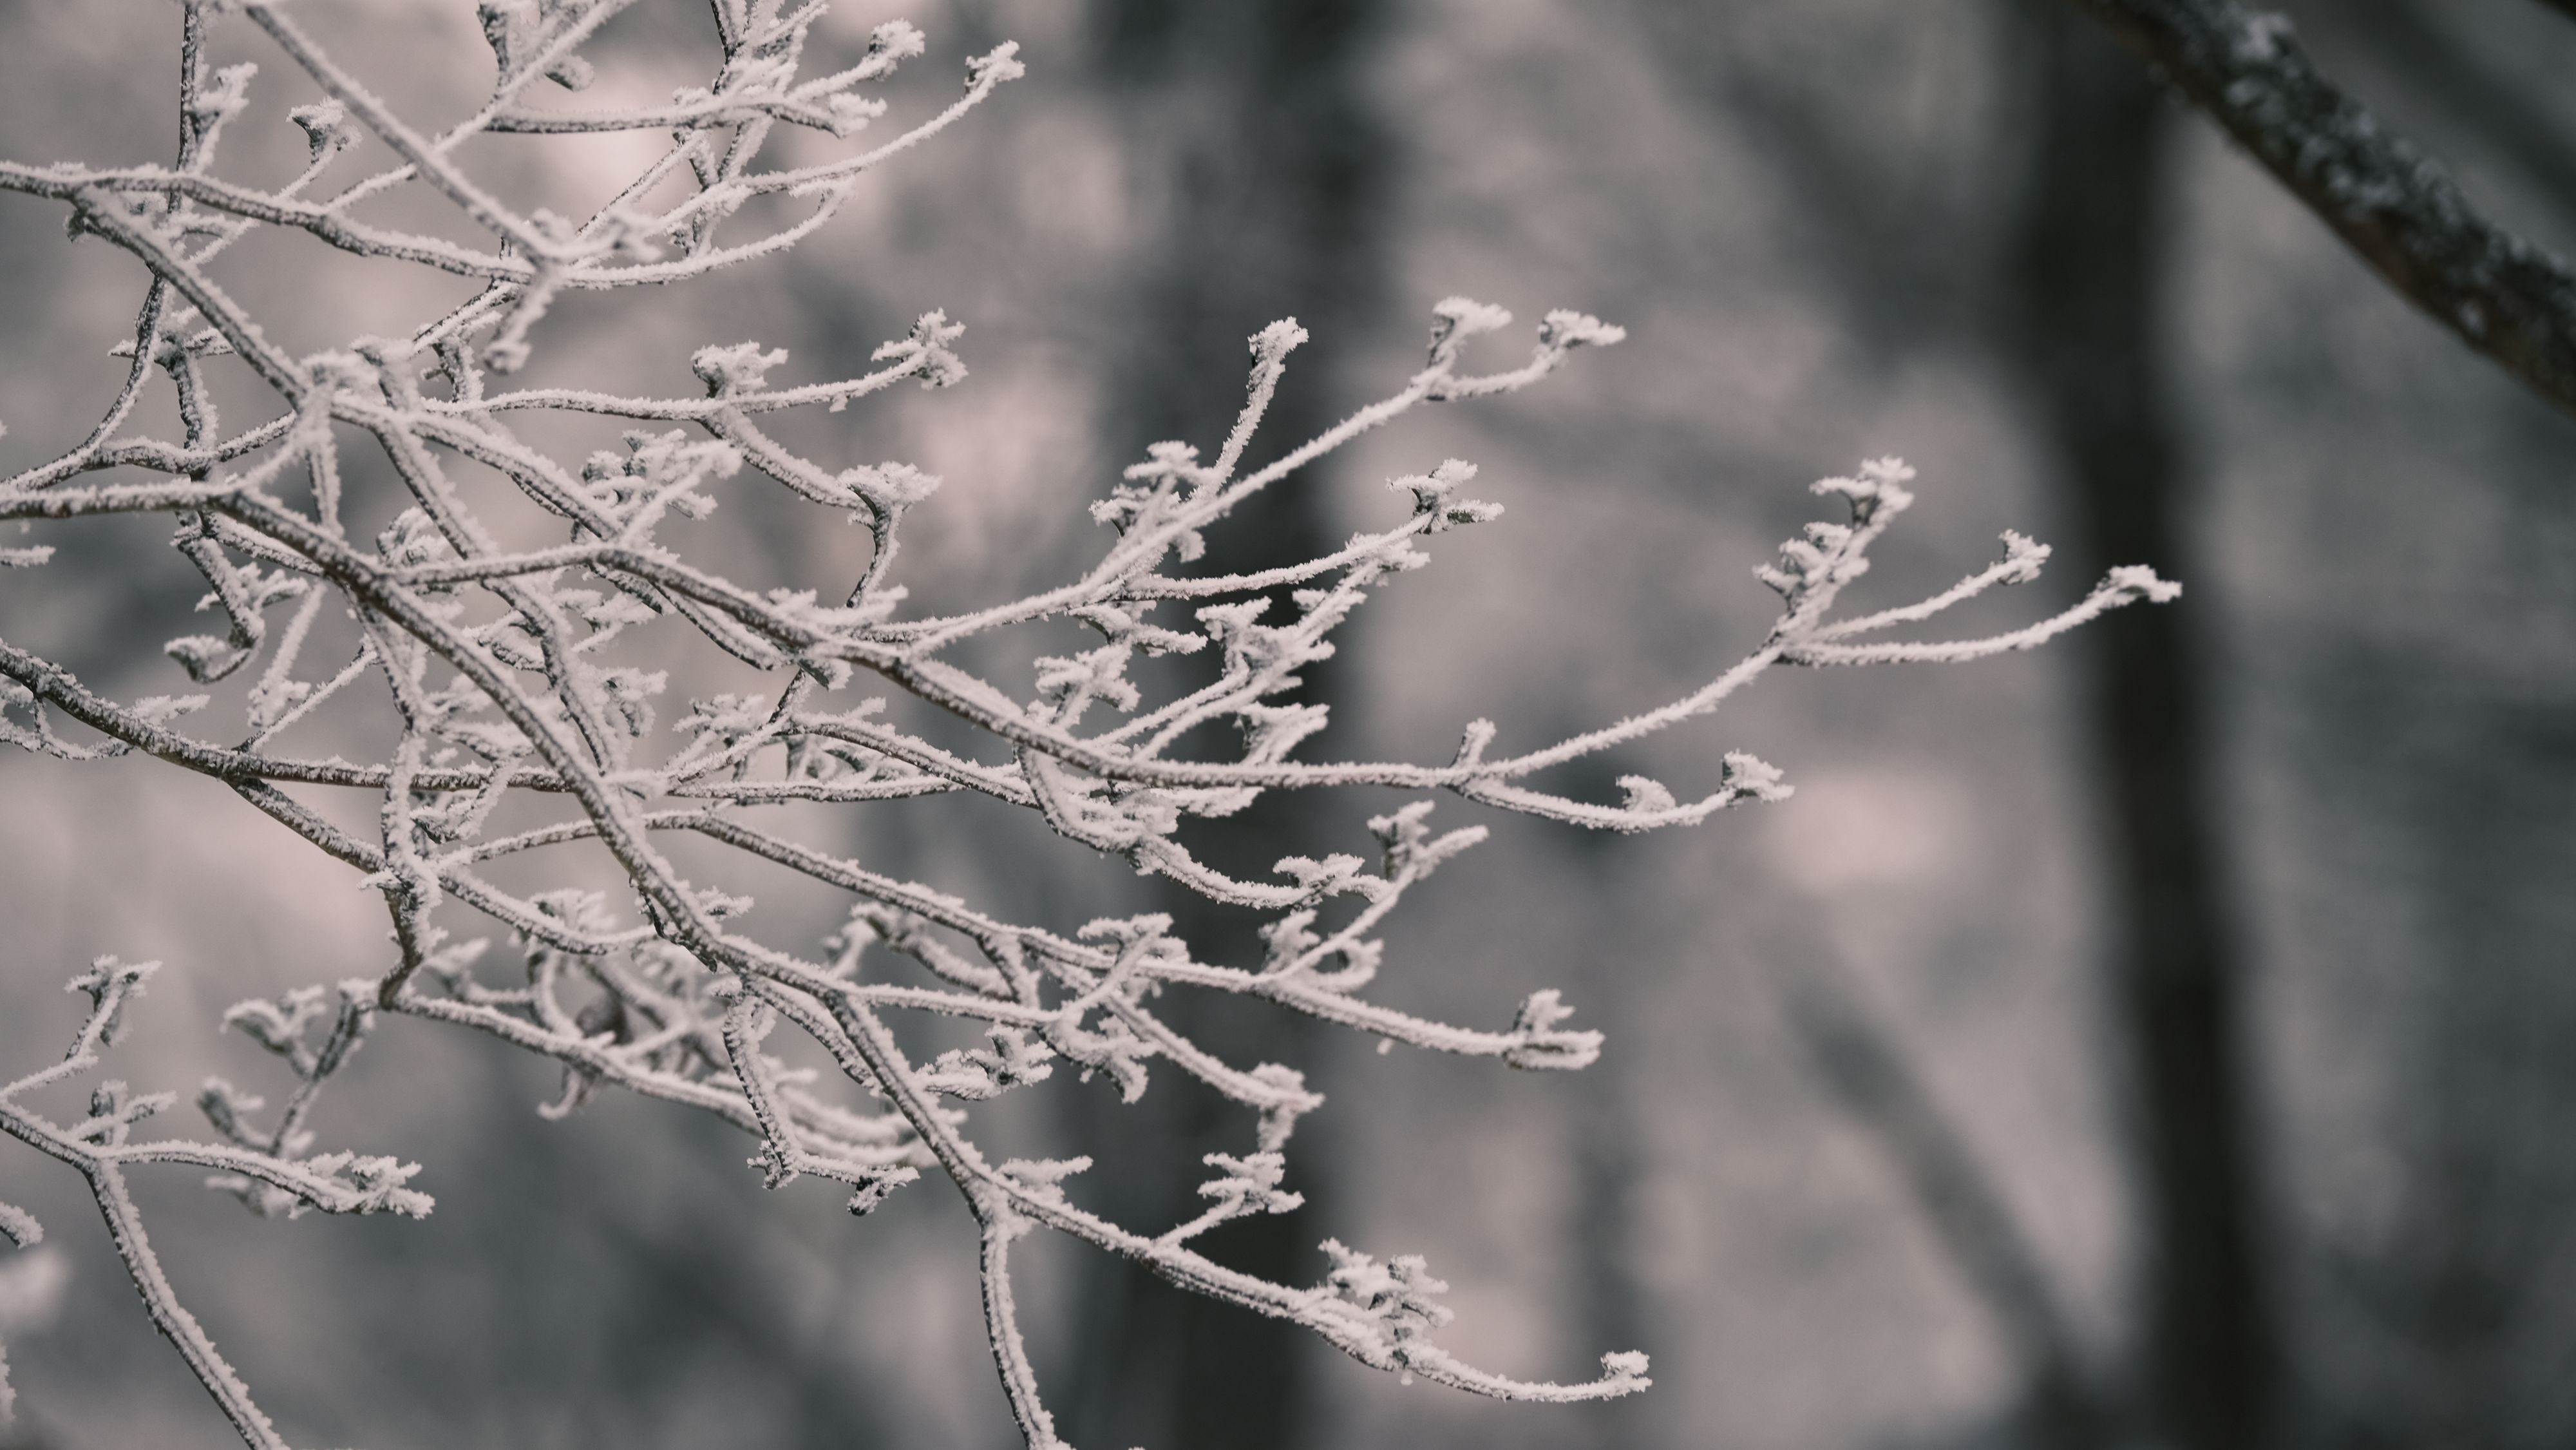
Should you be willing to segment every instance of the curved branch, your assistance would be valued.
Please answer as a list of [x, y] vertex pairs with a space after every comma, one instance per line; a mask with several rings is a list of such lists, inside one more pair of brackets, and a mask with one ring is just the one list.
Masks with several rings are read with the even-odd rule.
[[[2469, 345], [2563, 410], [2576, 412], [2576, 269], [2556, 254], [2500, 226], [2477, 210], [2444, 168], [2326, 77], [2295, 41], [2283, 16], [2249, 11], [2232, 0], [2074, 0], [2239, 143], [2396, 290]], [[2558, 9], [2576, 11], [2572, 0], [2545, 0]]]

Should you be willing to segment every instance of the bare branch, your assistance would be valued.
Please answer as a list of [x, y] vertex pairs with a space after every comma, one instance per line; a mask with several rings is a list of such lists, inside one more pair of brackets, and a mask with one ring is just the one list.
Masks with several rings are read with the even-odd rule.
[[[88, 1069], [132, 981], [102, 966], [99, 1010], [66, 1063], [0, 1087], [0, 1129], [88, 1173], [147, 1305], [248, 1444], [280, 1442], [170, 1293], [118, 1176], [139, 1163], [197, 1164], [261, 1211], [425, 1211], [408, 1164], [307, 1152], [312, 1103], [380, 1011], [481, 1031], [561, 1071], [551, 1116], [573, 1112], [604, 1086], [720, 1116], [757, 1142], [772, 1187], [803, 1176], [841, 1183], [859, 1214], [927, 1170], [964, 1195], [983, 1241], [986, 1322], [1003, 1387], [1033, 1446], [1058, 1444], [1021, 1339], [1008, 1281], [1008, 1246], [1043, 1227], [1146, 1266], [1172, 1283], [1301, 1326], [1366, 1365], [1512, 1400], [1569, 1401], [1624, 1396], [1648, 1385], [1644, 1356], [1605, 1355], [1597, 1377], [1570, 1384], [1520, 1380], [1477, 1369], [1433, 1342], [1450, 1314], [1420, 1259], [1324, 1246], [1333, 1267], [1319, 1285], [1228, 1269], [1189, 1241], [1231, 1218], [1280, 1210], [1298, 1119], [1323, 1104], [1293, 1067], [1229, 1061], [1156, 1000], [1165, 989], [1259, 1000], [1415, 1047], [1529, 1070], [1577, 1070], [1603, 1049], [1547, 989], [1482, 1028], [1392, 1011], [1362, 996], [1386, 957], [1386, 917], [1446, 861], [1484, 835], [1481, 826], [1434, 832], [1426, 798], [1365, 821], [1357, 853], [1278, 859], [1265, 874], [1230, 875], [1200, 860], [1184, 824], [1238, 813], [1269, 791], [1366, 785], [1448, 793], [1594, 830], [1663, 830], [1788, 792], [1764, 762], [1725, 753], [1696, 799], [1632, 775], [1616, 803], [1549, 789], [1546, 775], [1712, 712], [1775, 666], [1961, 660], [2026, 646], [2171, 586], [2135, 569], [2018, 632], [1925, 644], [1863, 640], [2037, 575], [2045, 550], [2009, 535], [2005, 559], [1926, 599], [1844, 619], [1836, 609], [1911, 496], [1894, 460], [1817, 486], [1836, 515], [1756, 572], [1782, 596], [1769, 629], [1706, 684], [1664, 705], [1519, 754], [1489, 755], [1497, 729], [1471, 721], [1448, 762], [1299, 758], [1326, 711], [1296, 698], [1300, 672], [1336, 650], [1335, 633], [1451, 531], [1501, 514], [1463, 493], [1475, 469], [1460, 459], [1394, 480], [1395, 515], [1343, 547], [1263, 573], [1191, 575], [1205, 532], [1313, 461], [1443, 400], [1493, 397], [1536, 384], [1621, 330], [1573, 312], [1545, 316], [1517, 364], [1478, 373], [1465, 350], [1511, 322], [1503, 310], [1458, 297], [1434, 307], [1427, 364], [1365, 408], [1242, 473], [1302, 329], [1283, 319], [1251, 338], [1244, 398], [1209, 460], [1184, 442], [1163, 443], [1113, 481], [1091, 514], [1111, 531], [1098, 557], [1072, 579], [939, 617], [908, 617], [891, 577], [903, 521], [939, 481], [900, 461], [827, 464], [781, 442], [765, 415], [840, 408], [908, 380], [945, 388], [965, 375], [943, 312], [882, 346], [860, 377], [770, 387], [788, 359], [756, 342], [697, 348], [687, 359], [702, 396], [621, 396], [576, 386], [491, 391], [548, 338], [547, 304], [565, 289], [681, 283], [782, 249], [833, 216], [862, 172], [958, 121], [1019, 71], [1008, 44], [968, 63], [964, 95], [891, 141], [787, 171], [755, 168], [777, 123], [855, 133], [882, 108], [851, 89], [882, 77], [923, 43], [900, 21], [877, 28], [864, 57], [807, 81], [795, 79], [821, 4], [716, 3], [721, 54], [705, 91], [623, 112], [550, 114], [521, 103], [536, 76], [588, 73], [576, 50], [624, 0], [533, 0], [485, 7], [501, 68], [492, 99], [465, 121], [434, 134], [400, 117], [285, 13], [245, 0], [252, 19], [333, 98], [299, 114], [313, 159], [283, 186], [260, 187], [215, 175], [224, 119], [245, 105], [249, 73], [202, 74], [205, 28], [231, 7], [186, 0], [183, 124], [176, 164], [114, 171], [0, 165], [0, 186], [68, 203], [79, 227], [137, 261], [147, 280], [122, 392], [76, 449], [0, 484], [0, 518], [56, 527], [107, 514], [168, 513], [222, 633], [180, 636], [164, 651], [209, 688], [249, 681], [218, 710], [214, 694], [115, 701], [24, 645], [0, 639], [0, 741], [69, 762], [144, 754], [219, 780], [380, 893], [394, 930], [374, 975], [238, 1006], [225, 1019], [278, 1055], [299, 1085], [264, 1127], [227, 1084], [199, 1099], [226, 1142], [128, 1142], [126, 1128], [160, 1104], [103, 1088], [90, 1119], [59, 1125], [26, 1106], [27, 1095]], [[788, 802], [866, 802], [969, 793], [1039, 817], [1073, 844], [1263, 914], [1258, 968], [1228, 965], [1157, 914], [1053, 926], [1010, 921], [922, 883], [789, 839], [758, 814]], [[1057, 1076], [1106, 1078], [1128, 1102], [1161, 1077], [1186, 1075], [1240, 1109], [1247, 1150], [1207, 1159], [1213, 1207], [1175, 1226], [1121, 1224], [1081, 1207], [1074, 1160], [989, 1162], [972, 1106]], [[259, 226], [311, 233], [361, 260], [482, 277], [475, 298], [413, 320], [400, 337], [356, 336], [296, 357], [227, 286], [227, 248]], [[774, 485], [867, 527], [870, 555], [845, 594], [764, 586], [699, 563], [686, 534], [726, 491]], [[670, 130], [662, 148], [584, 220], [509, 210], [470, 174], [461, 142], [494, 131]], [[741, 930], [749, 902], [684, 878], [662, 846], [681, 831], [753, 871], [780, 872], [846, 894], [850, 917], [818, 954]], [[490, 255], [358, 223], [350, 210], [399, 188], [425, 189], [496, 234]], [[622, 453], [571, 460], [504, 431], [504, 416], [541, 411], [634, 423]], [[1035, 621], [1078, 622], [1099, 643], [997, 666], [962, 646]], [[274, 743], [370, 700], [377, 707], [371, 757], [292, 755]], [[484, 467], [560, 525], [543, 541], [479, 514], [457, 460]], [[318, 202], [306, 198], [353, 137], [352, 116], [403, 160]], [[890, 1020], [924, 1012], [974, 1025], [982, 1045], [908, 1055]], [[718, 653], [766, 675], [759, 692], [663, 701]], [[745, 203], [784, 191], [810, 205], [803, 219], [741, 243], [722, 228]], [[282, 410], [224, 436], [212, 383], [250, 381]], [[128, 436], [156, 369], [179, 404], [178, 439]], [[375, 799], [372, 828], [339, 824], [289, 791], [364, 789]], [[457, 940], [452, 928], [479, 922], [516, 948], [513, 970], [477, 974], [490, 937]], [[542, 878], [615, 890], [504, 888], [482, 872], [506, 859]], [[790, 1067], [774, 1033], [820, 1048], [835, 1074]], [[205, 712], [242, 714], [241, 732], [218, 738], [182, 721]], [[1195, 656], [1197, 676], [1137, 670], [1151, 656]], [[0, 566], [42, 570], [46, 545], [0, 551]], [[1292, 586], [1292, 617], [1270, 618], [1269, 590]], [[391, 518], [374, 539], [352, 537], [347, 520]], [[384, 467], [345, 466], [344, 448], [373, 450]], [[1230, 730], [1239, 748], [1183, 747]], [[565, 854], [593, 869], [543, 876]]]
[[2284, 16], [2247, 10], [2232, 0], [2074, 0], [2237, 141], [2399, 292], [2468, 344], [2564, 410], [2576, 411], [2576, 267], [2483, 216], [2438, 164], [2328, 79], [2297, 44]]

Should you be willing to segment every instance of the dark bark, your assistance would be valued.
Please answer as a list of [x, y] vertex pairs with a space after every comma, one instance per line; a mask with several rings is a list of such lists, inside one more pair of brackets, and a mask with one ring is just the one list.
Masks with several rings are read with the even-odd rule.
[[[1580, 1364], [1605, 1352], [1648, 1350], [1654, 1345], [1648, 1290], [1635, 1265], [1635, 1244], [1643, 1228], [1639, 1204], [1648, 1169], [1635, 1089], [1625, 1064], [1604, 1061], [1587, 1068], [1575, 1092], [1576, 1119], [1572, 1154], [1579, 1176], [1572, 1235], [1578, 1304], [1572, 1317], [1581, 1337], [1569, 1361]], [[1652, 1395], [1635, 1395], [1583, 1407], [1576, 1429], [1586, 1450], [1641, 1450], [1657, 1442]], [[1608, 1025], [1621, 1045], [1635, 1043], [1634, 1014], [1594, 1014], [1594, 1022]], [[1600, 996], [1597, 982], [1589, 995]]]
[[[1169, 209], [1161, 233], [1143, 251], [1111, 437], [1127, 460], [1158, 439], [1188, 439], [1211, 458], [1242, 402], [1249, 336], [1271, 321], [1293, 315], [1310, 330], [1248, 459], [1256, 463], [1327, 427], [1339, 409], [1336, 359], [1362, 333], [1378, 302], [1386, 149], [1362, 74], [1379, 9], [1376, 0], [1254, 0], [1207, 7], [1168, 0], [1106, 0], [1100, 11], [1099, 64], [1138, 168], [1159, 167]], [[1308, 1384], [1318, 1346], [1293, 1326], [1175, 1289], [1128, 1263], [1099, 1259], [1076, 1312], [1077, 1360], [1065, 1430], [1075, 1445], [1268, 1448], [1301, 1444], [1311, 1431]], [[1197, 1213], [1202, 1154], [1253, 1149], [1251, 1116], [1166, 1070], [1144, 1101], [1094, 1118], [1090, 1184], [1118, 1218], [1150, 1233]], [[1309, 470], [1260, 495], [1209, 535], [1205, 572], [1254, 571], [1327, 553], [1339, 542], [1321, 470]], [[1224, 1225], [1201, 1242], [1209, 1254], [1243, 1271], [1294, 1284], [1321, 1278], [1322, 1135], [1311, 1119], [1290, 1145], [1290, 1187], [1307, 1195], [1306, 1209]], [[1218, 869], [1266, 880], [1279, 857], [1351, 848], [1348, 839], [1321, 840], [1314, 802], [1276, 795], [1234, 818], [1185, 824], [1183, 842]], [[1313, 1072], [1311, 1023], [1262, 1004], [1170, 994], [1158, 1005], [1169, 1021], [1229, 1062], [1276, 1061]], [[1165, 886], [1154, 901], [1201, 959], [1244, 965], [1257, 956], [1256, 917]], [[1333, 703], [1336, 670], [1308, 668], [1301, 699]], [[1271, 605], [1274, 620], [1291, 614], [1284, 597]]]
[[[1642, 1202], [1652, 1166], [1636, 1069], [1660, 982], [1655, 947], [1630, 884], [1645, 838], [1583, 831], [1561, 837], [1598, 924], [1574, 1000], [1586, 1022], [1606, 1035], [1605, 1053], [1570, 1082], [1573, 1113], [1568, 1151], [1576, 1169], [1568, 1319], [1576, 1332], [1565, 1361], [1582, 1365], [1607, 1352], [1640, 1350], [1659, 1355], [1651, 1284], [1640, 1268], [1637, 1242], [1647, 1229]], [[1665, 1441], [1656, 1392], [1587, 1405], [1562, 1426], [1570, 1442], [1590, 1450], [1649, 1450]], [[1623, 761], [1595, 760], [1585, 799], [1608, 796]]]
[[[2142, 562], [2193, 587], [2177, 606], [2127, 612], [2088, 633], [2089, 707], [2108, 884], [2115, 1018], [2129, 1062], [2144, 1282], [2143, 1387], [2148, 1415], [2183, 1450], [2245, 1450], [2265, 1442], [2279, 1410], [2282, 1364], [2264, 1258], [2243, 1020], [2247, 968], [2228, 881], [2208, 659], [2195, 633], [2208, 611], [2207, 571], [2193, 555], [2179, 429], [2159, 362], [2158, 319], [2166, 314], [2169, 115], [2144, 70], [2070, 15], [2037, 11], [2035, 165], [2014, 276], [2023, 302], [2014, 335], [2034, 403], [2065, 480], [2069, 512], [2086, 569]], [[2101, 10], [2201, 10], [2119, 3]]]
[[2338, 21], [2351, 28], [2402, 85], [2418, 93], [2468, 128], [2474, 142], [2507, 162], [2555, 203], [2560, 232], [2576, 217], [2576, 147], [2569, 146], [2562, 127], [2537, 96], [2502, 83], [2461, 38], [2458, 25], [2440, 22], [2442, 0], [2349, 0]]
[[2250, 12], [2229, 0], [2073, 0], [2228, 133], [2398, 291], [2476, 350], [2563, 409], [2576, 413], [2576, 268], [2482, 216], [2439, 165], [2330, 81], [2295, 42], [2284, 18]]

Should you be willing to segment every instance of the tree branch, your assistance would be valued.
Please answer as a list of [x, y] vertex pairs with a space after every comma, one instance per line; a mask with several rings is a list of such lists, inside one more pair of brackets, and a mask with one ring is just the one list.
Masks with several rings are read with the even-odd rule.
[[[2286, 18], [2247, 10], [2232, 0], [2074, 0], [2248, 151], [2396, 289], [2481, 353], [2567, 412], [2576, 413], [2576, 270], [2555, 254], [2517, 236], [2479, 214], [2444, 169], [2330, 81], [2292, 39]], [[2561, 9], [2576, 10], [2576, 0], [2547, 0]]]

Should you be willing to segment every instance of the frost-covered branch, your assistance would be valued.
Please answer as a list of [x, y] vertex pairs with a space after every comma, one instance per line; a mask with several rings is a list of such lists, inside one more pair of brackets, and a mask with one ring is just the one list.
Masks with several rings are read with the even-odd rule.
[[[710, 343], [682, 358], [702, 391], [668, 398], [497, 384], [545, 341], [547, 306], [566, 290], [673, 284], [795, 244], [839, 208], [859, 174], [958, 120], [1019, 70], [1008, 45], [970, 63], [961, 97], [889, 142], [830, 161], [763, 170], [762, 147], [780, 125], [850, 137], [886, 109], [862, 90], [926, 48], [908, 24], [879, 26], [859, 56], [804, 80], [822, 3], [717, 0], [712, 75], [661, 105], [555, 112], [532, 97], [538, 78], [579, 89], [592, 72], [579, 50], [622, 0], [490, 0], [482, 9], [499, 68], [490, 100], [443, 130], [400, 117], [279, 7], [236, 6], [329, 100], [288, 114], [311, 143], [310, 165], [276, 188], [219, 176], [220, 138], [255, 106], [251, 67], [207, 68], [214, 0], [187, 0], [178, 156], [170, 167], [0, 166], [0, 187], [70, 207], [75, 230], [129, 253], [144, 269], [123, 390], [75, 448], [0, 483], [0, 517], [68, 530], [104, 515], [166, 513], [214, 626], [164, 647], [195, 692], [118, 701], [23, 643], [0, 638], [0, 740], [69, 762], [142, 754], [215, 778], [381, 893], [395, 947], [376, 975], [234, 1008], [224, 1019], [281, 1058], [298, 1082], [273, 1119], [220, 1081], [199, 1099], [225, 1141], [132, 1143], [124, 1128], [164, 1100], [117, 1096], [67, 1128], [15, 1104], [94, 1059], [142, 970], [102, 966], [96, 1012], [69, 1064], [0, 1090], [0, 1125], [90, 1175], [148, 1306], [250, 1444], [278, 1440], [159, 1275], [117, 1177], [130, 1162], [194, 1163], [258, 1211], [425, 1211], [406, 1164], [308, 1152], [312, 1100], [382, 1012], [474, 1029], [558, 1066], [557, 1117], [616, 1087], [715, 1114], [751, 1138], [765, 1182], [832, 1181], [858, 1214], [925, 1177], [949, 1181], [980, 1227], [987, 1325], [1007, 1397], [1031, 1445], [1057, 1444], [1010, 1294], [1010, 1246], [1042, 1228], [1133, 1259], [1183, 1287], [1301, 1325], [1366, 1365], [1511, 1399], [1623, 1396], [1648, 1384], [1643, 1355], [1612, 1353], [1571, 1385], [1486, 1372], [1437, 1347], [1443, 1286], [1420, 1260], [1326, 1244], [1318, 1283], [1279, 1283], [1228, 1270], [1191, 1246], [1220, 1222], [1294, 1208], [1292, 1130], [1324, 1101], [1292, 1065], [1229, 1061], [1175, 1025], [1162, 993], [1231, 992], [1411, 1046], [1540, 1070], [1583, 1068], [1603, 1047], [1554, 990], [1483, 1026], [1434, 1021], [1369, 1002], [1389, 914], [1485, 828], [1433, 829], [1434, 794], [1596, 829], [1649, 832], [1788, 793], [1772, 765], [1722, 750], [1693, 794], [1630, 775], [1615, 802], [1572, 795], [1550, 773], [1704, 716], [1774, 667], [1966, 660], [2029, 646], [2174, 585], [2125, 568], [2062, 613], [1994, 637], [1905, 643], [1884, 636], [2039, 572], [2046, 550], [2007, 533], [2005, 559], [1922, 601], [1845, 617], [1839, 603], [1911, 496], [1893, 459], [1817, 486], [1835, 508], [1758, 573], [1783, 599], [1761, 639], [1686, 695], [1565, 739], [1500, 753], [1493, 722], [1467, 721], [1448, 760], [1307, 758], [1327, 713], [1298, 690], [1347, 622], [1460, 528], [1496, 520], [1460, 459], [1392, 480], [1393, 509], [1329, 554], [1258, 574], [1196, 574], [1206, 532], [1319, 458], [1425, 407], [1526, 388], [1621, 331], [1577, 312], [1549, 313], [1520, 357], [1479, 372], [1468, 356], [1512, 323], [1503, 309], [1455, 297], [1434, 307], [1425, 366], [1337, 424], [1247, 464], [1302, 329], [1285, 319], [1250, 339], [1244, 404], [1213, 444], [1157, 443], [1090, 507], [1104, 546], [1072, 579], [951, 615], [911, 614], [894, 569], [904, 523], [941, 482], [904, 461], [821, 460], [785, 445], [765, 419], [963, 379], [960, 323], [929, 310], [860, 377], [772, 383], [792, 359], [757, 342]], [[1245, 942], [1182, 940], [1160, 914], [1055, 924], [1011, 920], [855, 855], [794, 838], [780, 804], [866, 802], [966, 793], [1037, 814], [1059, 836], [1259, 915]], [[1242, 1151], [1207, 1155], [1206, 1210], [1180, 1223], [1119, 1224], [1083, 1206], [1082, 1160], [988, 1160], [979, 1107], [1032, 1084], [1099, 1077], [1130, 1103], [1167, 1075], [1195, 1078], [1244, 1112]], [[405, 331], [291, 356], [226, 285], [224, 252], [255, 227], [294, 230], [363, 260], [478, 279], [483, 290]], [[765, 487], [863, 526], [839, 591], [789, 590], [710, 569], [693, 527], [722, 505]], [[474, 175], [465, 138], [652, 130], [669, 142], [587, 217], [514, 210]], [[1240, 813], [1265, 792], [1369, 785], [1420, 796], [1351, 830], [1353, 850], [1233, 876], [1198, 857], [1195, 823]], [[750, 898], [684, 876], [664, 847], [677, 833], [728, 852], [727, 881], [795, 877], [845, 894], [847, 922], [819, 945], [780, 943], [742, 929]], [[502, 425], [530, 412], [611, 429], [585, 457], [556, 457]], [[372, 213], [426, 196], [486, 238], [470, 245], [405, 232]], [[514, 886], [584, 851], [614, 866], [618, 890]], [[228, 432], [209, 385], [222, 374], [263, 387], [274, 412]], [[155, 375], [178, 401], [177, 437], [134, 431]], [[675, 683], [749, 665], [766, 675], [756, 690], [694, 695]], [[737, 240], [737, 214], [781, 194], [804, 214]], [[373, 802], [374, 827], [359, 832], [316, 800], [354, 790]], [[342, 177], [363, 129], [399, 164]], [[7, 567], [56, 568], [42, 543], [0, 553]], [[361, 759], [296, 746], [328, 729]]]
[[[430, 1196], [406, 1187], [419, 1165], [341, 1152], [314, 1155], [303, 1122], [320, 1087], [359, 1044], [373, 1011], [364, 982], [343, 984], [339, 1007], [317, 1043], [309, 1030], [326, 1008], [319, 988], [293, 994], [284, 1004], [257, 1001], [241, 1003], [225, 1015], [289, 1064], [299, 1083], [271, 1127], [259, 1130], [247, 1116], [264, 1105], [219, 1079], [207, 1082], [198, 1103], [227, 1142], [133, 1138], [135, 1126], [176, 1102], [172, 1093], [135, 1094], [123, 1081], [107, 1080], [93, 1090], [83, 1117], [58, 1122], [29, 1098], [94, 1070], [123, 1032], [130, 1006], [158, 968], [158, 963], [128, 964], [103, 958], [67, 985], [91, 1002], [64, 1058], [53, 1066], [0, 1085], [0, 1131], [79, 1171], [87, 1181], [117, 1250], [156, 1327], [169, 1339], [247, 1444], [282, 1449], [286, 1444], [199, 1323], [181, 1304], [151, 1245], [123, 1174], [130, 1165], [175, 1164], [212, 1170], [208, 1185], [234, 1194], [262, 1214], [390, 1212], [417, 1217], [431, 1210]], [[42, 1236], [37, 1221], [23, 1210], [0, 1205], [0, 1230], [24, 1247]]]

